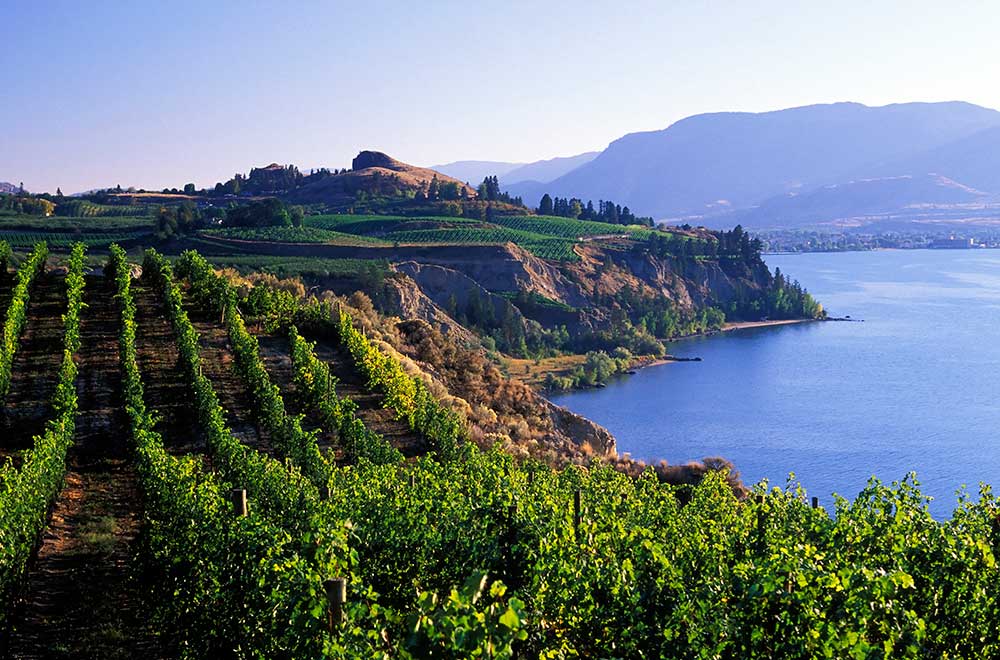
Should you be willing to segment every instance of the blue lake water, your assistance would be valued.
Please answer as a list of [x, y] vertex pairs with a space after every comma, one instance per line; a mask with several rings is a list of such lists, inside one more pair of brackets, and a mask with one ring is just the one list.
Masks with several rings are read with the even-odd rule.
[[772, 485], [784, 485], [789, 472], [811, 493], [829, 505], [832, 492], [853, 498], [873, 474], [889, 483], [915, 470], [923, 492], [936, 498], [930, 507], [936, 516], [948, 516], [956, 501], [955, 491], [964, 484], [975, 494], [981, 481], [1000, 484], [1000, 250], [923, 250], [766, 256], [766, 262], [803, 283], [834, 317], [849, 315], [864, 323], [828, 322], [735, 331], [724, 335], [673, 342], [670, 351], [677, 355], [704, 358], [701, 363], [675, 363], [641, 370], [637, 375], [621, 378], [605, 388], [558, 395], [553, 400], [606, 426], [617, 438], [619, 449], [637, 458], [662, 459], [674, 463], [720, 455], [733, 461], [747, 484], [767, 478]]

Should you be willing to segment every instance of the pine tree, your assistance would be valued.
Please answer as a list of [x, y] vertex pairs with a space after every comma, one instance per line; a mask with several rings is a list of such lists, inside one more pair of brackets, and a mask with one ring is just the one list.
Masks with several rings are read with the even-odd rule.
[[542, 215], [553, 215], [553, 203], [552, 199], [548, 193], [545, 193], [541, 199], [539, 204], [538, 213]]

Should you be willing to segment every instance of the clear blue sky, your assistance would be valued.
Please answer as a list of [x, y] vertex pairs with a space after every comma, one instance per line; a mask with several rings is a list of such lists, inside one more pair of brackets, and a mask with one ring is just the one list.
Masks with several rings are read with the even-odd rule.
[[159, 2], [14, 2], [4, 3], [0, 61], [4, 93], [0, 99], [0, 180], [23, 181], [28, 189], [68, 192], [116, 184], [156, 188], [194, 182], [204, 186], [270, 161], [310, 166], [346, 166], [358, 150], [372, 147], [421, 166], [465, 159], [526, 161], [599, 149], [625, 133], [662, 128], [689, 114], [725, 110], [757, 111], [846, 99], [874, 105], [913, 100], [961, 100], [1000, 108], [1000, 3], [990, 2], [551, 2]]

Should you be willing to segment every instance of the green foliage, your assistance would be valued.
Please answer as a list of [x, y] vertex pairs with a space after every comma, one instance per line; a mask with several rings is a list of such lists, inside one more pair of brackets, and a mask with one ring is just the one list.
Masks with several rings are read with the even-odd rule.
[[376, 245], [385, 245], [383, 241], [373, 238], [310, 227], [275, 226], [273, 227], [241, 227], [206, 230], [203, 235], [237, 240], [291, 243], [329, 244], [355, 246]]
[[203, 218], [202, 211], [189, 199], [176, 206], [161, 206], [158, 210], [156, 216], [156, 235], [158, 240], [162, 241], [180, 238], [192, 232], [201, 225]]
[[412, 430], [419, 432], [428, 440], [432, 449], [447, 459], [456, 455], [462, 442], [466, 439], [467, 431], [463, 420], [453, 411], [445, 407], [432, 395], [424, 381], [417, 377], [406, 374], [399, 362], [381, 351], [369, 341], [365, 335], [354, 327], [351, 317], [340, 309], [335, 323], [340, 342], [351, 354], [359, 370], [366, 378], [370, 387], [375, 388], [384, 395], [384, 406], [394, 411], [398, 418], [404, 419]]
[[248, 204], [229, 208], [226, 215], [226, 222], [227, 226], [246, 227], [267, 227], [271, 226], [284, 227], [292, 227], [292, 219], [285, 204], [276, 198], [267, 198], [262, 200], [249, 202]]
[[[85, 306], [82, 300], [84, 285], [84, 245], [78, 244], [74, 248], [68, 261], [67, 288], [67, 310], [64, 316], [64, 340], [63, 357], [52, 405], [53, 417], [47, 422], [44, 434], [34, 437], [33, 446], [22, 454], [20, 467], [16, 468], [9, 459], [0, 468], [0, 626], [7, 626], [7, 607], [16, 593], [38, 538], [46, 524], [50, 506], [62, 486], [67, 451], [74, 437], [77, 406], [76, 384], [77, 368], [73, 357], [80, 346], [80, 314]], [[24, 264], [26, 276], [19, 278], [18, 286], [30, 283], [46, 255], [45, 246], [40, 244]], [[5, 361], [6, 382], [9, 387], [9, 362]]]
[[[319, 497], [318, 490], [296, 467], [283, 464], [267, 457], [244, 445], [234, 438], [225, 423], [225, 416], [209, 379], [202, 373], [198, 334], [191, 323], [183, 305], [183, 294], [174, 281], [172, 268], [162, 256], [152, 250], [147, 250], [142, 273], [163, 295], [169, 317], [174, 327], [178, 348], [185, 374], [192, 388], [195, 408], [214, 466], [225, 481], [237, 484], [255, 494], [254, 504], [262, 513], [282, 521], [287, 528], [302, 531], [310, 528], [312, 505]], [[206, 292], [209, 299], [215, 297], [212, 292]]]
[[[417, 602], [417, 611], [409, 616], [407, 623], [411, 633], [405, 647], [406, 653], [416, 658], [432, 657], [462, 659], [479, 657], [502, 659], [514, 657], [513, 643], [528, 637], [521, 624], [524, 616], [523, 605], [516, 597], [504, 603], [502, 599], [507, 590], [501, 581], [488, 585], [488, 573], [478, 572], [470, 576], [461, 589], [453, 589], [443, 604], [435, 593], [421, 592]], [[484, 608], [479, 601], [488, 601]]]
[[60, 200], [56, 207], [56, 215], [64, 217], [85, 218], [109, 218], [143, 216], [149, 215], [153, 207], [146, 205], [114, 205], [100, 204], [82, 199], [67, 198]]
[[402, 460], [402, 455], [378, 434], [367, 428], [355, 414], [357, 406], [350, 400], [339, 397], [336, 393], [336, 378], [331, 375], [329, 366], [318, 359], [313, 350], [313, 346], [299, 334], [293, 325], [289, 331], [290, 350], [294, 371], [294, 381], [296, 390], [304, 405], [317, 411], [326, 428], [337, 431], [346, 455], [352, 461], [363, 459], [375, 464], [397, 463]]
[[387, 240], [399, 243], [439, 244], [494, 245], [511, 242], [524, 248], [541, 258], [562, 261], [578, 261], [579, 257], [573, 250], [574, 241], [546, 236], [536, 233], [498, 227], [488, 228], [427, 229], [391, 232], [384, 237]]
[[230, 267], [244, 273], [257, 272], [266, 272], [281, 277], [332, 277], [348, 279], [357, 277], [361, 273], [365, 272], [374, 277], [374, 273], [379, 273], [382, 278], [389, 273], [388, 261], [371, 259], [331, 259], [316, 257], [280, 257], [264, 255], [226, 255], [204, 257], [217, 268]]
[[190, 280], [192, 295], [213, 311], [223, 316], [236, 362], [236, 368], [251, 397], [253, 414], [257, 421], [269, 434], [276, 450], [295, 464], [302, 473], [318, 486], [327, 482], [331, 465], [321, 453], [316, 440], [316, 432], [305, 432], [301, 426], [301, 418], [287, 414], [278, 386], [272, 383], [260, 355], [257, 339], [249, 333], [236, 304], [236, 293], [226, 279], [216, 274], [208, 262], [195, 252], [189, 251], [183, 254], [177, 265], [178, 274]]
[[13, 255], [10, 244], [5, 241], [0, 241], [0, 281], [6, 280], [9, 268], [11, 264]]
[[[347, 529], [328, 526], [321, 531], [291, 533], [287, 526], [268, 519], [266, 510], [257, 510], [258, 484], [246, 481], [237, 469], [207, 473], [197, 459], [173, 457], [164, 450], [159, 434], [154, 429], [155, 415], [146, 409], [135, 347], [136, 325], [129, 270], [124, 251], [114, 245], [107, 271], [115, 277], [122, 319], [120, 348], [123, 371], [123, 388], [147, 519], [141, 555], [155, 590], [149, 600], [155, 605], [155, 618], [183, 657], [321, 657], [329, 650], [340, 650], [335, 657], [376, 654], [362, 635], [359, 645], [346, 634], [338, 639], [326, 631], [327, 608], [322, 580], [335, 575], [351, 576], [350, 565], [358, 561], [347, 547]], [[249, 489], [252, 503], [249, 517], [234, 517], [224, 495], [233, 483]], [[163, 268], [162, 277], [170, 270], [156, 253], [147, 254], [147, 266]], [[303, 484], [287, 472], [293, 487]], [[209, 397], [199, 392], [199, 402]]]
[[31, 286], [35, 279], [44, 269], [48, 253], [47, 245], [43, 242], [36, 245], [17, 271], [15, 283], [5, 316], [2, 343], [0, 347], [0, 403], [5, 400], [9, 390], [11, 381], [11, 370], [15, 354], [26, 322]]
[[53, 214], [55, 210], [55, 204], [47, 199], [24, 194], [25, 195], [0, 195], [0, 210], [10, 211], [19, 214], [42, 217], [46, 217]]
[[113, 243], [118, 243], [137, 239], [149, 235], [146, 231], [128, 232], [84, 232], [70, 231], [64, 232], [0, 230], [0, 238], [15, 247], [28, 247], [43, 241], [53, 249], [63, 249], [70, 248], [77, 242], [83, 243], [89, 248], [101, 248], [106, 247]]

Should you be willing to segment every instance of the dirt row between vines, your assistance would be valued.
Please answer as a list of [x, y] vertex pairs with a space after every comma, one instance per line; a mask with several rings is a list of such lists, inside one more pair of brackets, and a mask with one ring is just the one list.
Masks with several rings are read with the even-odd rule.
[[[128, 447], [128, 428], [121, 401], [121, 376], [118, 351], [119, 316], [107, 281], [100, 277], [88, 277], [84, 295], [85, 309], [81, 317], [81, 348], [77, 357], [79, 372], [77, 383], [79, 406], [74, 444], [69, 451], [65, 483], [57, 499], [39, 549], [28, 573], [24, 594], [14, 614], [7, 655], [12, 658], [161, 658], [160, 647], [142, 614], [141, 592], [133, 563], [142, 517], [142, 502]], [[36, 398], [52, 378], [51, 391], [62, 352], [61, 311], [50, 299], [63, 282], [47, 276], [35, 313], [31, 313], [26, 345], [16, 384], [22, 401]], [[46, 346], [58, 359], [43, 355]]]
[[[380, 434], [407, 457], [423, 454], [428, 449], [422, 437], [410, 430], [405, 421], [396, 419], [394, 412], [383, 407], [381, 394], [372, 390], [354, 365], [353, 360], [347, 352], [331, 342], [319, 341], [315, 347], [316, 356], [329, 366], [332, 374], [338, 381], [335, 388], [338, 396], [352, 400], [358, 406], [356, 414], [368, 428]], [[258, 335], [262, 358], [273, 382], [279, 387], [289, 412], [306, 414], [306, 428], [317, 428], [321, 426], [313, 411], [303, 410], [298, 406], [294, 383], [294, 372], [290, 357], [290, 345], [287, 336], [267, 335]], [[321, 447], [336, 447], [337, 437], [323, 428], [320, 440]]]
[[54, 393], [63, 352], [64, 337], [62, 315], [66, 309], [66, 295], [64, 279], [48, 273], [38, 276], [30, 292], [25, 328], [21, 335], [11, 368], [11, 384], [0, 421], [0, 457], [12, 456], [17, 466], [20, 453], [31, 446], [33, 437], [44, 432], [45, 424], [52, 414], [51, 399]]

